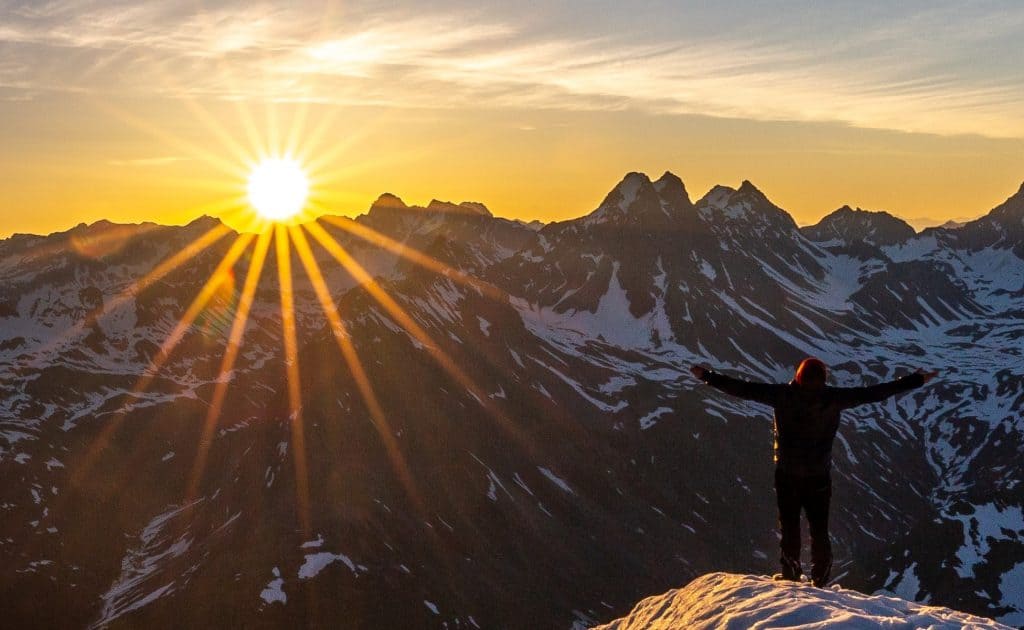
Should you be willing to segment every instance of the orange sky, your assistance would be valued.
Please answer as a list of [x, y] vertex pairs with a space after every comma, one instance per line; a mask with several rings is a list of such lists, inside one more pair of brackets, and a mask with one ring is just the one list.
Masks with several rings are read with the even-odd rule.
[[1019, 45], [1024, 9], [1012, 3], [965, 13], [952, 4], [882, 5], [864, 15], [835, 7], [806, 9], [783, 17], [760, 7], [741, 12], [689, 3], [648, 6], [628, 13], [612, 2], [581, 15], [568, 7], [542, 9], [531, 21], [501, 5], [450, 1], [428, 14], [413, 4], [385, 12], [359, 2], [318, 4], [316, 10], [216, 2], [201, 10], [163, 1], [133, 8], [0, 8], [0, 139], [0, 238], [16, 232], [46, 233], [93, 221], [184, 223], [206, 212], [239, 225], [245, 210], [224, 214], [224, 202], [244, 191], [245, 160], [261, 146], [283, 147], [291, 138], [315, 165], [314, 182], [321, 204], [335, 214], [357, 215], [385, 190], [417, 205], [438, 199], [483, 201], [498, 216], [549, 221], [581, 216], [592, 210], [627, 171], [674, 172], [684, 180], [694, 201], [715, 184], [736, 185], [748, 178], [803, 225], [842, 205], [886, 210], [919, 225], [981, 215], [1016, 191], [1024, 177], [1024, 63]]

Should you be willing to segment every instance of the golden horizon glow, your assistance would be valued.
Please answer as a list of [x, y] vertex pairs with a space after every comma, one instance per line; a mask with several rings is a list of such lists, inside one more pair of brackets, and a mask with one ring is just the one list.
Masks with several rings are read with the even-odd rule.
[[291, 219], [300, 213], [305, 206], [309, 195], [310, 185], [308, 176], [300, 163], [288, 155], [280, 157], [265, 157], [252, 168], [247, 179], [247, 193], [249, 202], [262, 218], [277, 222]]
[[95, 221], [186, 223], [214, 196], [210, 170], [244, 181], [258, 157], [292, 155], [312, 177], [330, 173], [331, 212], [354, 217], [385, 191], [423, 205], [432, 198], [485, 203], [498, 217], [549, 222], [584, 216], [627, 171], [676, 172], [695, 199], [714, 186], [750, 180], [803, 226], [844, 205], [887, 211], [918, 227], [982, 215], [1017, 190], [1024, 176], [1024, 76], [1017, 73], [1024, 5], [1004, 0], [954, 8], [927, 3], [891, 3], [877, 11], [858, 11], [855, 3], [825, 3], [821, 8], [780, 12], [769, 5], [735, 8], [726, 3], [658, 3], [639, 12], [612, 6], [580, 16], [572, 1], [530, 17], [494, 2], [432, 5], [398, 1], [383, 11], [362, 2], [235, 6], [214, 2], [158, 4], [131, 10], [104, 3], [48, 3], [34, 11], [6, 11], [0, 41], [12, 62], [0, 68], [0, 186], [0, 239], [14, 233], [44, 234]]
[[[292, 119], [292, 125], [284, 130], [276, 114], [268, 114], [265, 140], [259, 136], [246, 107], [239, 105], [240, 118], [245, 121], [249, 147], [238, 141], [197, 103], [190, 103], [189, 109], [238, 162], [182, 139], [165, 130], [133, 121], [137, 127], [169, 146], [188, 149], [195, 157], [228, 177], [248, 169], [245, 195], [228, 183], [204, 178], [200, 183], [224, 196], [201, 207], [220, 211], [221, 217], [240, 229], [211, 274], [172, 327], [116, 414], [73, 466], [73, 479], [81, 479], [90, 471], [130, 413], [202, 315], [216, 308], [235, 307], [207, 410], [198, 426], [197, 448], [186, 486], [185, 503], [192, 506], [198, 498], [241, 348], [272, 243], [277, 267], [282, 348], [296, 488], [296, 505], [299, 530], [311, 532], [310, 491], [295, 303], [292, 251], [298, 255], [353, 382], [370, 415], [395, 474], [416, 509], [422, 509], [422, 499], [383, 408], [340, 315], [305, 233], [309, 232], [324, 249], [426, 351], [449, 376], [467, 390], [506, 431], [521, 440], [512, 424], [473, 380], [335, 238], [314, 220], [326, 212], [324, 183], [338, 180], [337, 171], [328, 177], [323, 171], [350, 146], [335, 142], [328, 151], [319, 148], [325, 138], [323, 122], [304, 135], [305, 115]], [[343, 231], [494, 300], [506, 298], [499, 289], [376, 231], [342, 218], [324, 217]], [[123, 292], [100, 317], [124, 306], [131, 298], [209, 248], [232, 231], [220, 223], [162, 261]], [[133, 237], [132, 231], [118, 228], [78, 244], [84, 253], [98, 257]], [[235, 284], [235, 266], [247, 260], [244, 283], [239, 291]], [[288, 151], [272, 153], [285, 136]], [[363, 164], [386, 164], [388, 160], [377, 160]], [[280, 157], [253, 159], [252, 155]], [[349, 142], [361, 136], [353, 132]]]

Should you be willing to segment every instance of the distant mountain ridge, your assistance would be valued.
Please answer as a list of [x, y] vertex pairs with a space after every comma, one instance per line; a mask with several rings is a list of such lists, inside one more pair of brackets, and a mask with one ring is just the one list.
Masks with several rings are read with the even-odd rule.
[[[138, 382], [239, 236], [208, 216], [183, 227], [99, 223], [44, 237], [18, 236], [0, 241], [0, 604], [11, 626], [214, 625], [352, 627], [560, 627], [595, 624], [626, 614], [640, 598], [715, 571], [771, 573], [777, 553], [771, 478], [771, 436], [767, 410], [708, 390], [688, 376], [693, 362], [760, 380], [789, 381], [796, 362], [810, 354], [826, 360], [838, 385], [879, 382], [925, 366], [942, 371], [935, 383], [883, 405], [848, 414], [834, 446], [836, 576], [844, 586], [869, 593], [883, 590], [1014, 624], [1024, 623], [1024, 354], [1024, 188], [989, 213], [960, 227], [911, 233], [890, 215], [844, 209], [803, 228], [750, 182], [714, 188], [694, 203], [678, 176], [629, 173], [590, 215], [540, 226], [494, 217], [481, 204], [437, 202], [416, 208], [387, 193], [357, 218], [323, 217], [315, 223], [376, 281], [365, 286], [307, 231], [311, 256], [321, 270], [341, 327], [332, 328], [298, 253], [291, 253], [301, 413], [289, 409], [277, 250], [270, 245], [232, 372], [220, 375], [226, 344], [255, 255], [251, 241], [209, 293], [210, 299], [143, 391]], [[217, 383], [228, 383], [220, 418], [210, 431], [208, 462], [189, 491]], [[345, 360], [341, 340], [349, 340], [367, 378], [361, 383]], [[308, 527], [303, 517], [297, 461], [307, 470]], [[429, 269], [402, 255], [404, 250], [429, 255]], [[172, 270], [165, 264], [191, 247], [197, 251]]]

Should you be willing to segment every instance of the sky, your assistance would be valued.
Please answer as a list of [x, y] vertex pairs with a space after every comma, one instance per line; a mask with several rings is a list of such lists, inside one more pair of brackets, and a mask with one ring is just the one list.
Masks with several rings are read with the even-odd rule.
[[296, 151], [310, 167], [319, 211], [355, 216], [386, 191], [419, 205], [433, 199], [483, 202], [498, 216], [551, 222], [589, 213], [628, 170], [680, 175], [694, 200], [715, 185], [751, 181], [804, 225], [843, 205], [889, 211], [919, 226], [982, 215], [1016, 191], [1024, 179], [1024, 8], [1021, 2], [632, 2], [339, 2], [68, 2], [0, 2], [0, 238], [18, 232], [47, 233], [94, 221], [184, 223], [204, 213], [241, 222], [246, 172], [259, 155]]

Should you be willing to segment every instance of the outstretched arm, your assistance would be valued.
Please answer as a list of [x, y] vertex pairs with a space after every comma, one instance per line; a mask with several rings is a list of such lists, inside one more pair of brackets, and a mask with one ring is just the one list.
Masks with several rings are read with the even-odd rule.
[[840, 404], [845, 408], [882, 401], [890, 397], [922, 386], [937, 375], [937, 371], [927, 372], [919, 369], [914, 373], [892, 381], [871, 386], [848, 388], [835, 388], [834, 390]]
[[690, 371], [695, 377], [716, 388], [731, 395], [769, 405], [774, 405], [778, 398], [779, 393], [784, 386], [780, 385], [747, 381], [726, 376], [700, 366], [693, 366]]

